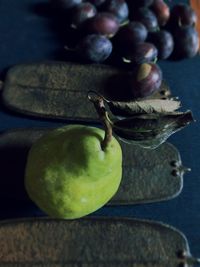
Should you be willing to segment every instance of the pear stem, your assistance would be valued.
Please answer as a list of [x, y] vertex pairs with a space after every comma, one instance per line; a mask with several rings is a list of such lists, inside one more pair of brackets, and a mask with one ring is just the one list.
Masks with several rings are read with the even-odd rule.
[[112, 125], [110, 119], [109, 121], [108, 113], [106, 110], [104, 103], [104, 98], [99, 95], [98, 95], [94, 92], [89, 92], [88, 95], [88, 99], [93, 103], [96, 110], [103, 125], [104, 126], [105, 134], [103, 141], [101, 143], [101, 147], [105, 152], [105, 150], [110, 142], [111, 142], [112, 138]]
[[[108, 115], [106, 114], [105, 115], [102, 119], [102, 122], [104, 126], [105, 131], [105, 135], [103, 140], [101, 144], [102, 150], [105, 150], [110, 142], [111, 142], [112, 138], [112, 127], [108, 119], [107, 118]], [[107, 111], [105, 112], [107, 113]]]

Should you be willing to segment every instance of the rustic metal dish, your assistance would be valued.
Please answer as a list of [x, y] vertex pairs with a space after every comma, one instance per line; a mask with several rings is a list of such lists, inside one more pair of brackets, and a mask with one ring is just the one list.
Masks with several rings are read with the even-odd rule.
[[[144, 149], [137, 146], [125, 144], [121, 142], [123, 153], [123, 178], [118, 192], [109, 204], [132, 204], [152, 202], [163, 200], [170, 199], [176, 196], [181, 192], [183, 185], [183, 176], [185, 169], [182, 165], [181, 159], [179, 153], [175, 147], [167, 142], [158, 148], [153, 150]], [[0, 179], [1, 197], [2, 198], [28, 199], [24, 188], [24, 173], [27, 155], [32, 144], [41, 136], [50, 129], [37, 129], [31, 128], [29, 129], [20, 129], [4, 132], [0, 134], [0, 153], [1, 173], [3, 174]]]
[[188, 243], [184, 235], [173, 227], [158, 222], [121, 218], [86, 218], [78, 220], [68, 220], [70, 221], [43, 218], [39, 219], [34, 218], [32, 219], [24, 219], [0, 222], [0, 266], [21, 266], [38, 266], [40, 267], [45, 266], [58, 267], [62, 266], [73, 267], [114, 267], [118, 266], [123, 267], [159, 267], [169, 267], [192, 266], [200, 261], [192, 257], [190, 253]]
[[[99, 64], [91, 64], [85, 65], [66, 62], [43, 62], [45, 63], [23, 64], [12, 67], [8, 72], [3, 86], [2, 97], [3, 102], [6, 107], [16, 112], [19, 112], [26, 115], [56, 119], [92, 121], [96, 121], [98, 118], [93, 106], [89, 102], [87, 98], [88, 91], [93, 90], [103, 95], [108, 99], [126, 101], [131, 99], [130, 93], [128, 87], [128, 80], [129, 72], [109, 66]], [[155, 97], [161, 94], [161, 97], [165, 97], [165, 93], [169, 95], [169, 87], [163, 82], [159, 92]]]

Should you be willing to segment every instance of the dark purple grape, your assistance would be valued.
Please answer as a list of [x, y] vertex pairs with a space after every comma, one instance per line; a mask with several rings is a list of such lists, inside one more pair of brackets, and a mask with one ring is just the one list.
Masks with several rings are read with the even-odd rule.
[[197, 16], [193, 9], [188, 5], [186, 4], [178, 4], [174, 6], [171, 11], [171, 23], [172, 21], [173, 25], [186, 26], [192, 26], [196, 24], [197, 20]]
[[73, 9], [72, 20], [72, 26], [76, 28], [77, 27], [87, 20], [87, 19], [91, 18], [95, 16], [97, 12], [97, 10], [95, 6], [88, 2], [84, 2], [75, 7], [74, 11]]
[[106, 11], [111, 13], [115, 15], [119, 21], [121, 23], [127, 20], [129, 13], [129, 9], [127, 4], [125, 0], [108, 0], [106, 3], [105, 7]]
[[150, 31], [154, 31], [158, 29], [159, 28], [158, 21], [155, 15], [150, 9], [146, 8], [139, 8], [136, 12], [134, 18], [139, 21], [145, 25], [149, 32]]
[[115, 35], [119, 28], [119, 23], [117, 19], [113, 14], [105, 12], [101, 12], [103, 13], [97, 13], [97, 15], [87, 21], [86, 26], [86, 31], [89, 33], [94, 33], [109, 36], [107, 37], [111, 37]]
[[174, 37], [175, 45], [174, 54], [176, 58], [187, 58], [194, 57], [197, 53], [199, 49], [199, 39], [197, 31], [191, 26], [187, 26], [183, 27], [178, 27], [174, 33]]
[[158, 22], [160, 26], [164, 26], [167, 22], [169, 20], [170, 14], [170, 10], [167, 4], [162, 0], [154, 0], [153, 4], [151, 8], [155, 14], [157, 18]]
[[77, 51], [80, 56], [85, 60], [95, 62], [102, 62], [106, 60], [110, 55], [112, 51], [112, 44], [110, 40], [104, 36], [95, 34], [90, 34], [92, 35], [88, 35], [81, 40], [77, 47]]
[[148, 96], [157, 91], [160, 87], [162, 80], [162, 72], [160, 68], [157, 64], [151, 63], [144, 63], [138, 66], [138, 67], [133, 74], [130, 81], [130, 84], [133, 96], [136, 98], [142, 98]]
[[105, 0], [89, 0], [89, 2], [90, 2], [97, 7], [98, 7], [105, 3], [107, 1]]
[[62, 9], [69, 9], [74, 7], [78, 5], [83, 1], [81, 0], [50, 0], [50, 5], [51, 3], [52, 7]]
[[142, 23], [133, 21], [128, 24], [120, 28], [115, 37], [116, 47], [118, 47], [118, 50], [122, 50], [132, 48], [136, 43], [140, 42], [144, 42], [147, 37], [148, 32], [146, 28]]
[[131, 61], [131, 63], [136, 64], [146, 63], [154, 61], [158, 56], [158, 51], [156, 47], [152, 44], [150, 43], [144, 42], [142, 43], [136, 43], [132, 48], [132, 50], [126, 51], [125, 50], [125, 54], [124, 58], [127, 60]]
[[160, 30], [162, 31], [154, 32], [150, 33], [148, 40], [154, 44], [157, 48], [158, 50], [158, 58], [161, 59], [166, 59], [172, 54], [174, 47], [174, 42], [172, 34], [169, 32], [164, 30]]

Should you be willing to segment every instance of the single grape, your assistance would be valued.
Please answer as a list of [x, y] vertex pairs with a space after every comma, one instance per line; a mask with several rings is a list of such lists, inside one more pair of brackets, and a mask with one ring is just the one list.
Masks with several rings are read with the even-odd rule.
[[62, 9], [69, 9], [74, 7], [78, 5], [83, 1], [81, 0], [50, 0], [50, 5], [51, 3], [52, 7]]
[[132, 50], [126, 51], [125, 49], [125, 54], [124, 58], [127, 60], [131, 61], [131, 63], [136, 64], [146, 63], [154, 61], [158, 56], [158, 51], [156, 47], [153, 44], [145, 42], [141, 42], [143, 43], [136, 43], [132, 48]]
[[136, 43], [140, 42], [144, 42], [147, 37], [148, 32], [146, 28], [142, 23], [134, 21], [133, 21], [129, 23], [120, 28], [115, 37], [116, 48], [117, 46], [118, 48], [118, 50], [131, 49], [135, 44]]
[[174, 47], [174, 40], [172, 34], [169, 32], [164, 30], [160, 30], [162, 31], [154, 32], [150, 33], [148, 39], [149, 42], [151, 42], [157, 47], [158, 51], [158, 58], [161, 59], [166, 59], [172, 54]]
[[106, 2], [105, 9], [106, 11], [112, 13], [116, 16], [120, 23], [125, 22], [123, 21], [127, 20], [129, 13], [129, 9], [127, 4], [125, 0], [109, 0]]
[[96, 7], [92, 4], [88, 2], [84, 2], [75, 7], [72, 14], [72, 26], [76, 28], [78, 27], [84, 22], [88, 19], [94, 17], [96, 15], [97, 11]]
[[155, 14], [157, 18], [158, 22], [160, 26], [164, 26], [166, 24], [169, 19], [170, 15], [170, 9], [168, 5], [162, 0], [154, 0], [153, 5], [152, 4], [151, 8]]
[[192, 26], [196, 24], [197, 20], [197, 16], [193, 9], [189, 5], [185, 4], [178, 4], [174, 6], [171, 11], [171, 21], [173, 25], [186, 26]]
[[197, 31], [191, 26], [187, 26], [183, 27], [178, 27], [174, 33], [174, 37], [175, 45], [174, 54], [176, 58], [189, 58], [194, 57], [197, 53], [199, 49], [199, 37]]
[[149, 32], [150, 31], [154, 31], [158, 29], [159, 28], [158, 21], [155, 14], [148, 8], [139, 8], [136, 12], [134, 18], [145, 25]]
[[148, 96], [157, 91], [160, 87], [162, 80], [162, 72], [160, 68], [157, 64], [151, 63], [144, 63], [140, 65], [139, 65], [136, 70], [132, 73], [132, 76], [130, 80], [130, 87], [134, 98], [142, 98]]
[[112, 44], [110, 40], [104, 36], [102, 35], [95, 34], [91, 34], [84, 37], [80, 42], [77, 47], [77, 51], [81, 58], [82, 58], [85, 60], [95, 62], [102, 62], [106, 60], [110, 55], [112, 51]]
[[86, 26], [85, 28], [88, 33], [94, 33], [109, 36], [107, 37], [111, 37], [115, 35], [119, 28], [119, 23], [116, 17], [111, 13], [103, 12], [98, 12], [97, 15], [87, 21]]

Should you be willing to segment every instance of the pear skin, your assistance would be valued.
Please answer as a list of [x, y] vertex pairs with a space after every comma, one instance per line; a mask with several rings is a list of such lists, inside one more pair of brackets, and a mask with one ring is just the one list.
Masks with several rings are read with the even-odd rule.
[[105, 132], [98, 128], [81, 125], [69, 125], [54, 130], [41, 137], [31, 148], [28, 156], [25, 174], [25, 186], [29, 196], [38, 207], [50, 216], [55, 218], [72, 219], [79, 218], [95, 211], [106, 204], [118, 190], [122, 176], [122, 153], [120, 145], [113, 136], [111, 141], [103, 151], [100, 143], [103, 141]]

